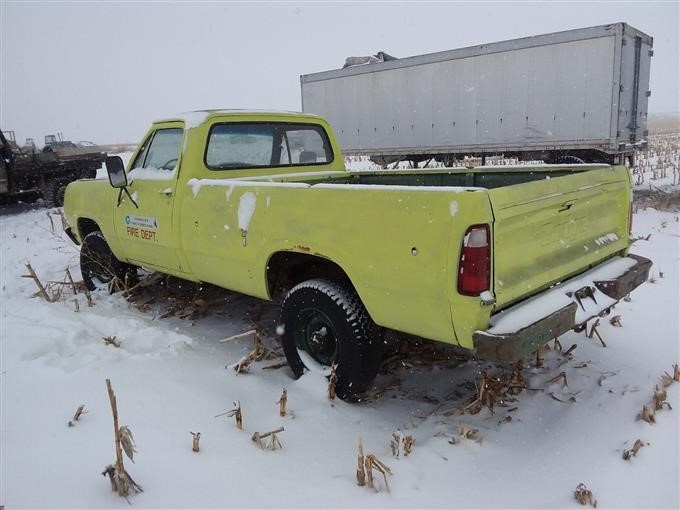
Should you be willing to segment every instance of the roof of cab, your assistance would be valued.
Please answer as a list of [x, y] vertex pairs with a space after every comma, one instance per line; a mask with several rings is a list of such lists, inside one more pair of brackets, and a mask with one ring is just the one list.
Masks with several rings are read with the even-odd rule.
[[267, 116], [321, 119], [319, 116], [306, 113], [290, 111], [278, 111], [250, 109], [207, 109], [205, 110], [199, 110], [181, 113], [155, 121], [154, 123], [168, 122], [173, 121], [181, 121], [185, 123], [185, 128], [190, 129], [198, 126], [210, 118], [218, 116]]

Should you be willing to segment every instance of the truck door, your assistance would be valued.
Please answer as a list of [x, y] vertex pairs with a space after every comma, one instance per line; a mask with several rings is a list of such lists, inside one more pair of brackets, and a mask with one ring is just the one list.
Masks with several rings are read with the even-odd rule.
[[181, 156], [180, 150], [183, 138], [183, 129], [180, 123], [166, 123], [150, 134], [138, 152], [131, 166], [128, 174], [129, 190], [132, 200], [125, 195], [115, 213], [115, 227], [117, 236], [123, 240], [124, 254], [128, 260], [138, 265], [165, 270], [169, 272], [183, 272], [177, 254], [173, 221], [176, 188]]

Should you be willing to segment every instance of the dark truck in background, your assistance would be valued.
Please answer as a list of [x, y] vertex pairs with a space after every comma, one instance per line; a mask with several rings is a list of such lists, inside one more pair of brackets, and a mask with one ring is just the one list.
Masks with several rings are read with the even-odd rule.
[[106, 158], [106, 153], [102, 152], [96, 147], [82, 147], [70, 142], [61, 141], [46, 144], [42, 151], [26, 147], [21, 148], [17, 145], [13, 131], [0, 132], [0, 199], [3, 203], [14, 200], [34, 201], [41, 196], [48, 207], [63, 206], [65, 188], [72, 181], [83, 178], [95, 178], [97, 170], [101, 167]]
[[361, 65], [301, 76], [302, 111], [326, 117], [333, 128], [345, 155], [367, 155], [380, 166], [401, 160], [419, 162], [434, 158], [450, 167], [465, 156], [483, 158], [498, 155], [523, 161], [542, 160], [547, 163], [594, 163], [623, 164], [627, 158], [632, 165], [635, 151], [646, 147], [650, 68], [653, 41], [651, 37], [625, 23], [615, 23]]

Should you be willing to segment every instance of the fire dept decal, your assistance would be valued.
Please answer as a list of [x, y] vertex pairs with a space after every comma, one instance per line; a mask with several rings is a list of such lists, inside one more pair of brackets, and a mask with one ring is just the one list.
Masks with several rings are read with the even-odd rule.
[[154, 217], [147, 217], [130, 215], [126, 215], [124, 220], [126, 225], [126, 231], [128, 236], [145, 240], [149, 240], [156, 241], [157, 219]]

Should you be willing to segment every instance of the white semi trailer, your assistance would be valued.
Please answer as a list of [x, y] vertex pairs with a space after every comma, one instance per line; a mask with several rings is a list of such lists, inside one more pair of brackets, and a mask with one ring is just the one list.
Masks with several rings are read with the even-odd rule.
[[303, 112], [321, 115], [329, 120], [346, 155], [368, 155], [380, 165], [400, 160], [422, 161], [433, 158], [449, 163], [466, 155], [481, 157], [500, 154], [525, 160], [541, 159], [550, 163], [598, 162], [621, 163], [646, 145], [650, 66], [653, 42], [651, 37], [623, 22], [499, 42], [300, 76]]

